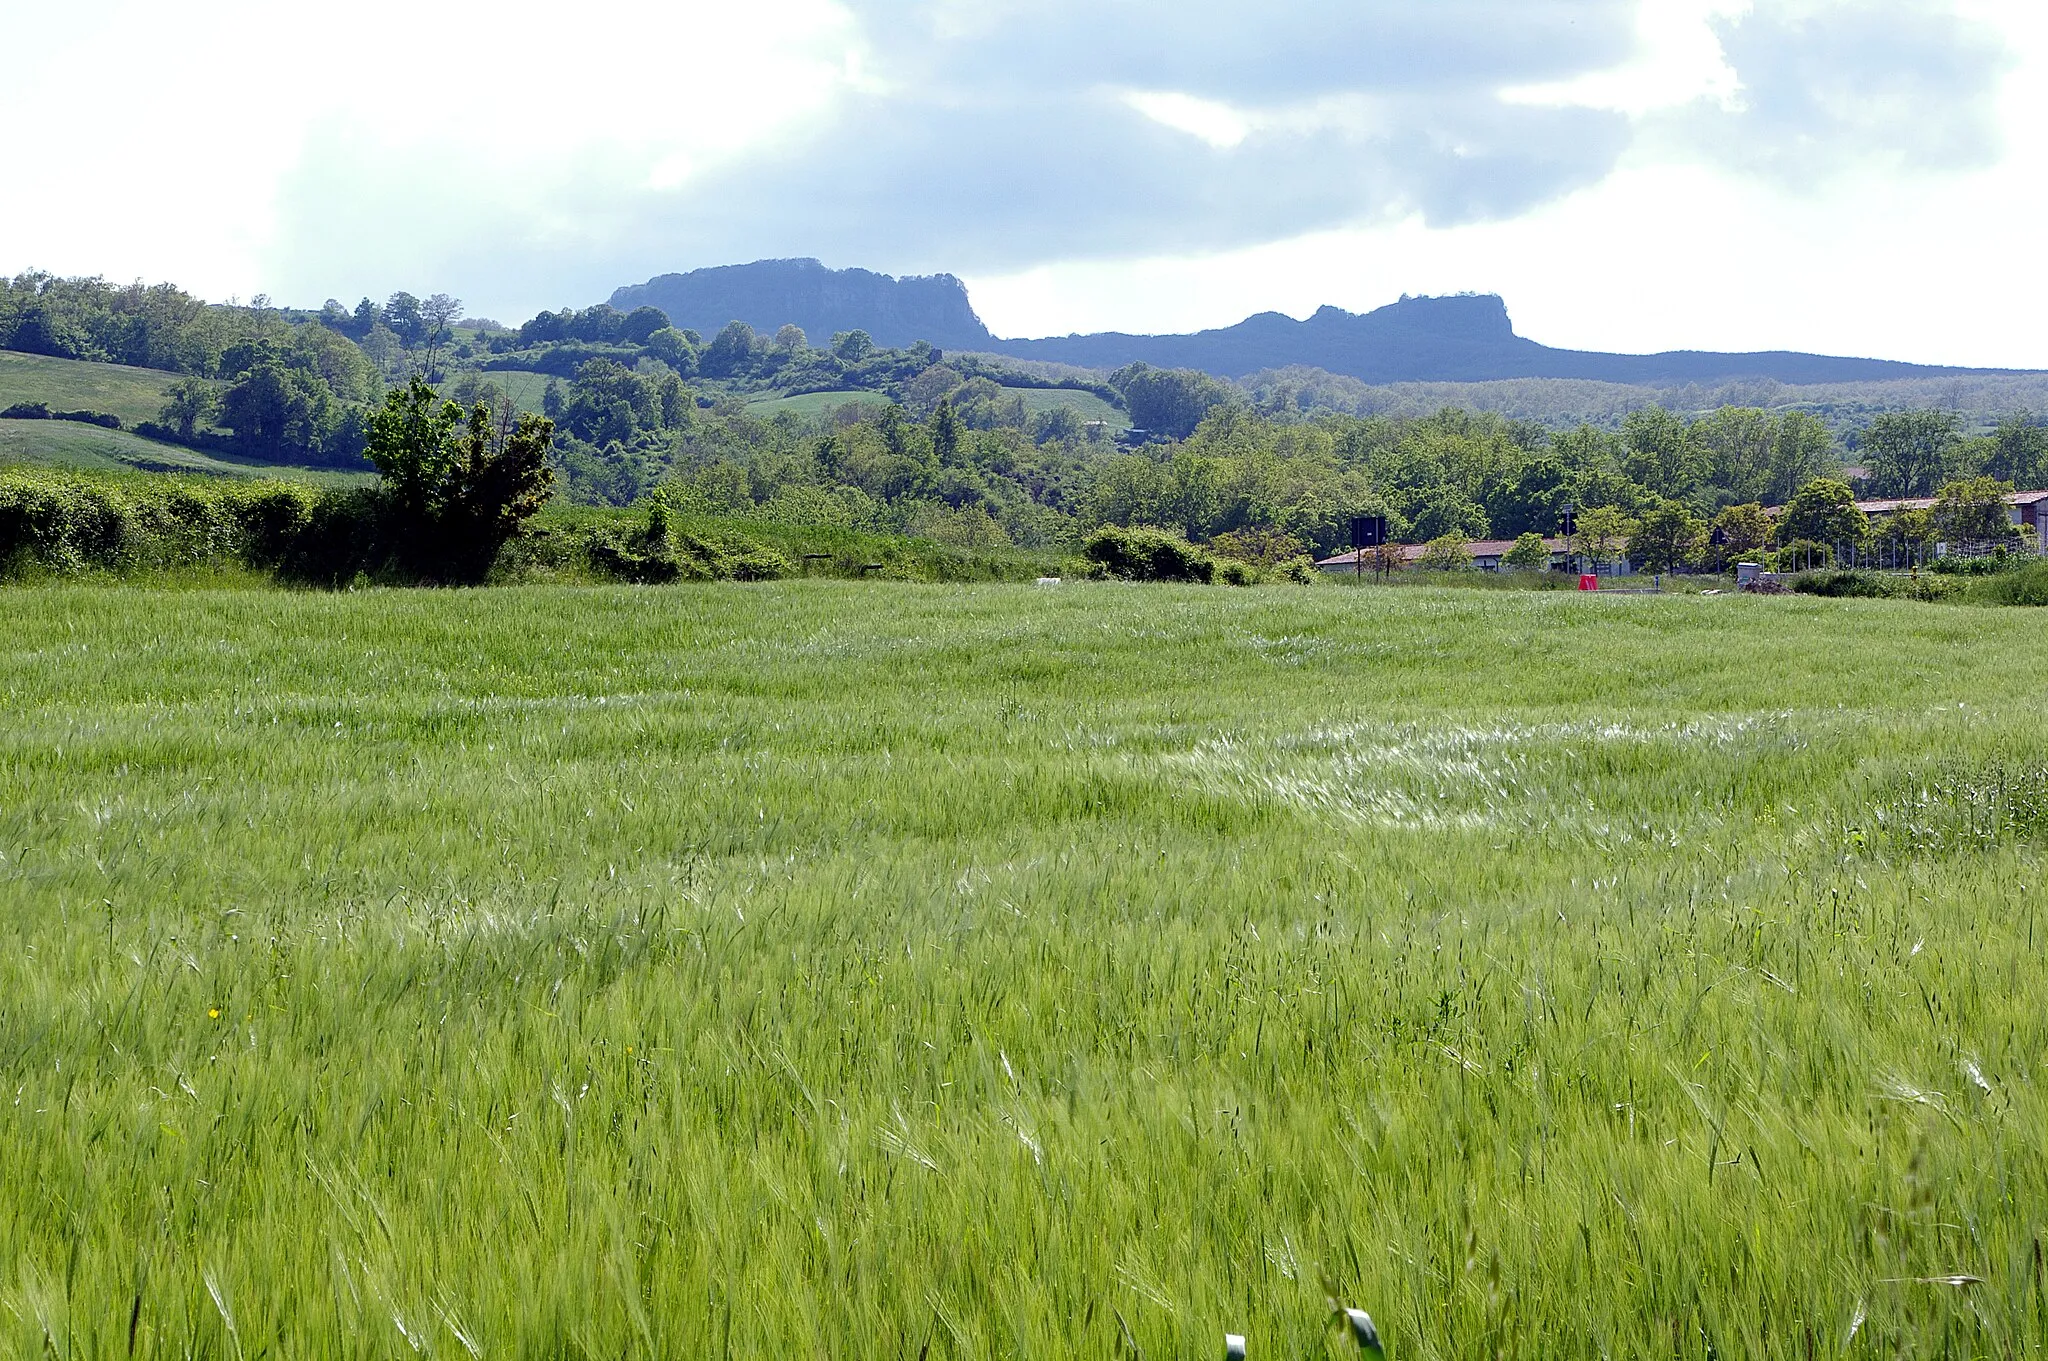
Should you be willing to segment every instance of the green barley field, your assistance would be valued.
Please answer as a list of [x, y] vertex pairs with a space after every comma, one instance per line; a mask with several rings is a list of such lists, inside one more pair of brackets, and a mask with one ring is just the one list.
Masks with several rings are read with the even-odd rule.
[[2048, 960], [2048, 741], [2041, 704], [2048, 640], [2033, 612], [1874, 602], [1375, 589], [918, 586], [806, 582], [762, 586], [317, 593], [80, 587], [0, 588], [0, 1352], [26, 1358], [1219, 1358], [1225, 1331], [1248, 1334], [1251, 1361], [1356, 1353], [1328, 1323], [1327, 1291], [1374, 1314], [1393, 1358], [2039, 1357], [2048, 1351]]

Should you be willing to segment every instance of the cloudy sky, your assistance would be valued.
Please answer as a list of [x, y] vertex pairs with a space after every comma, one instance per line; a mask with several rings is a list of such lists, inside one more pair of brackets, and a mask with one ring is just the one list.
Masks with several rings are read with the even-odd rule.
[[797, 255], [900, 273], [959, 273], [999, 335], [1198, 329], [1269, 308], [1303, 316], [1325, 302], [1361, 311], [1408, 293], [1502, 292], [1522, 333], [1553, 344], [1620, 350], [1794, 348], [1975, 365], [2047, 367], [2048, 5], [2041, 0], [846, 0], [620, 0], [579, 8], [511, 0], [361, 0], [344, 8], [246, 0], [0, 0], [11, 56], [0, 116], [13, 129], [0, 191], [0, 267], [173, 280], [213, 298], [267, 292], [283, 303], [448, 290], [501, 320], [605, 298], [616, 285], [704, 265]]

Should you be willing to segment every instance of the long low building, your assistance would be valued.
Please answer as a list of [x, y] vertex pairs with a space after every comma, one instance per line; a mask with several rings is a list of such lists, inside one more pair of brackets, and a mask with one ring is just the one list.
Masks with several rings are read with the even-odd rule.
[[[2048, 490], [2013, 491], [2006, 499], [2011, 522], [2024, 529], [2033, 551], [2048, 554]], [[1903, 512], [1932, 510], [1937, 503], [1933, 497], [1862, 499], [1854, 503], [1875, 525]], [[1766, 513], [1774, 518], [1783, 513], [1785, 506], [1766, 507]]]
[[[1464, 547], [1475, 568], [1485, 571], [1502, 571], [1505, 557], [1515, 548], [1516, 540], [1469, 541]], [[1322, 571], [1335, 574], [1354, 574], [1360, 572], [1361, 551], [1364, 556], [1363, 572], [1374, 571], [1374, 550], [1354, 550], [1319, 560], [1317, 566]], [[1548, 538], [1543, 541], [1549, 556], [1548, 569], [1563, 570], [1569, 565], [1570, 555], [1567, 541], [1562, 538]], [[1401, 545], [1396, 548], [1398, 566], [1404, 569], [1416, 568], [1427, 550], [1426, 545]], [[1600, 571], [1606, 575], [1626, 575], [1630, 569], [1625, 562], [1600, 564]]]

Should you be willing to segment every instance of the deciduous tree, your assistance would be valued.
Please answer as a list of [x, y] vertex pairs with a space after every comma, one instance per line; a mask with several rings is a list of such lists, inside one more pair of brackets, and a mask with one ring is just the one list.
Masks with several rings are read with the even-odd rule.
[[440, 578], [461, 581], [482, 580], [501, 549], [546, 502], [554, 482], [549, 457], [555, 427], [547, 418], [524, 414], [509, 424], [495, 424], [489, 409], [480, 403], [466, 413], [454, 403], [444, 401], [417, 375], [405, 387], [394, 389], [369, 421], [368, 451], [409, 531], [402, 541], [414, 567]]

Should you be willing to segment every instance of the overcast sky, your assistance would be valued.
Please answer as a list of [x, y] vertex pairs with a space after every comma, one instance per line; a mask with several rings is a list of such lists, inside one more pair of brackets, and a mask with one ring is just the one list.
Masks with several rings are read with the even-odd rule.
[[1620, 350], [1792, 348], [1974, 365], [2047, 367], [2048, 5], [2044, 0], [846, 0], [623, 0], [577, 8], [509, 0], [361, 0], [344, 8], [246, 0], [0, 0], [10, 55], [0, 117], [13, 132], [0, 185], [0, 267], [171, 280], [215, 299], [266, 292], [285, 303], [449, 290], [479, 313], [514, 322], [545, 306], [586, 305], [657, 273], [785, 255], [901, 273], [956, 272], [999, 335], [1181, 330], [1231, 323], [1256, 310], [1371, 309], [1405, 293], [1502, 292], [1521, 332], [1551, 344]]

